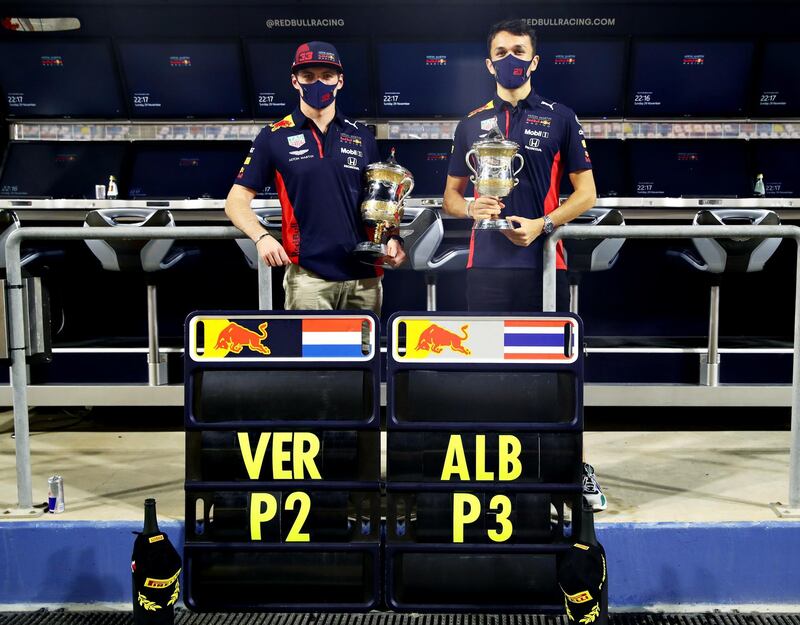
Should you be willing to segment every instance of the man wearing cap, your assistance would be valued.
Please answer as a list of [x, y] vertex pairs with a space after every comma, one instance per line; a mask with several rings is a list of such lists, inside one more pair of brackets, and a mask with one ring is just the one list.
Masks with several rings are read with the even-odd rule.
[[[568, 107], [535, 93], [531, 84], [531, 75], [538, 65], [535, 31], [523, 20], [509, 20], [492, 25], [488, 35], [486, 67], [496, 80], [496, 94], [489, 102], [470, 113], [456, 128], [442, 207], [449, 215], [477, 220], [497, 218], [501, 213], [515, 228], [511, 230], [472, 230], [467, 268], [467, 303], [469, 311], [512, 312], [536, 312], [542, 310], [542, 267], [544, 240], [555, 228], [574, 219], [594, 205], [596, 194], [591, 162], [581, 126], [575, 113]], [[519, 144], [525, 165], [518, 175], [519, 183], [504, 200], [486, 196], [464, 199], [469, 173], [465, 158], [473, 143], [497, 127], [504, 137]], [[569, 311], [569, 296], [563, 242], [557, 243], [556, 310]], [[590, 464], [584, 464], [583, 484], [584, 498], [595, 511], [606, 509], [607, 502]], [[560, 180], [566, 171], [574, 190], [564, 203], [559, 205]]]
[[[346, 117], [336, 106], [336, 97], [344, 84], [342, 64], [334, 46], [324, 42], [309, 42], [298, 47], [291, 69], [291, 82], [299, 97], [299, 106], [284, 118], [262, 129], [254, 141], [227, 197], [225, 211], [235, 226], [255, 242], [259, 254], [270, 267], [286, 266], [284, 281], [286, 309], [369, 309], [379, 314], [382, 300], [381, 265], [398, 266], [406, 259], [399, 237], [389, 239], [387, 255], [373, 265], [361, 263], [352, 253], [357, 244], [367, 238], [360, 216], [360, 203], [363, 186], [363, 172], [367, 165], [380, 160], [375, 138], [366, 127]], [[282, 209], [282, 236], [280, 242], [266, 232], [249, 205], [258, 191], [269, 185], [276, 189]]]

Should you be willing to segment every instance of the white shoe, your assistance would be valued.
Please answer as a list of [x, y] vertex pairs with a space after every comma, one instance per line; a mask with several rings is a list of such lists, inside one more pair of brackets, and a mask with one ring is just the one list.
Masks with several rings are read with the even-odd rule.
[[589, 463], [583, 463], [584, 470], [583, 479], [583, 497], [585, 504], [595, 512], [604, 511], [607, 507], [607, 500], [600, 487], [595, 474], [594, 468]]

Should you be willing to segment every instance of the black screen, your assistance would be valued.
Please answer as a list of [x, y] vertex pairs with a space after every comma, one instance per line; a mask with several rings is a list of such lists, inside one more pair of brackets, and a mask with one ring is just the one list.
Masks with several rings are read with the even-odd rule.
[[129, 194], [130, 198], [201, 198], [205, 197], [221, 199], [226, 197], [245, 158], [249, 147], [248, 143], [198, 142], [162, 142], [155, 144], [135, 144], [130, 175]]
[[110, 44], [105, 41], [43, 41], [0, 42], [0, 83], [6, 102], [7, 114], [11, 117], [84, 117], [109, 118], [122, 116], [123, 108], [119, 81], [114, 65]]
[[767, 197], [795, 197], [800, 196], [800, 180], [797, 175], [800, 170], [800, 141], [786, 140], [775, 140], [771, 141], [751, 141], [754, 151], [755, 174], [762, 173], [764, 177], [765, 192]]
[[411, 117], [430, 116], [461, 117], [490, 100], [495, 93], [494, 80], [485, 67], [484, 61], [487, 56], [485, 44], [477, 43], [383, 43], [378, 45], [378, 115], [388, 117]]
[[218, 42], [186, 43], [123, 42], [118, 45], [127, 88], [127, 97], [132, 116], [136, 118], [183, 118], [190, 117], [235, 118], [244, 116], [248, 111], [245, 99], [241, 57], [238, 42]]
[[[626, 196], [629, 192], [629, 188], [627, 172], [627, 161], [624, 141], [619, 140], [605, 139], [587, 140], [587, 149], [591, 158], [593, 174], [598, 197], [611, 197]], [[561, 195], [569, 195], [574, 190], [566, 172], [562, 177], [560, 191]]]
[[545, 41], [537, 52], [541, 59], [532, 77], [534, 88], [545, 99], [551, 99], [570, 107], [580, 116], [603, 117], [621, 117], [624, 88], [625, 62], [625, 41]]
[[95, 184], [107, 184], [110, 174], [120, 179], [126, 147], [125, 143], [103, 143], [44, 142], [40, 143], [9, 143], [7, 156], [0, 180], [0, 197], [41, 197], [90, 199], [95, 197]]
[[640, 196], [690, 197], [694, 196], [745, 197], [752, 194], [752, 180], [747, 158], [745, 142], [736, 140], [697, 140], [693, 141], [671, 140], [634, 140], [626, 142], [630, 150], [631, 171], [634, 194]]
[[[291, 66], [297, 46], [297, 42], [272, 42], [264, 40], [250, 40], [245, 45], [254, 90], [252, 107], [257, 117], [271, 119], [288, 114], [298, 103], [300, 94], [291, 87]], [[337, 109], [346, 115], [359, 116], [374, 116], [374, 99], [371, 95], [368, 50], [366, 43], [360, 42], [332, 42], [341, 58], [344, 74], [344, 86], [337, 96]]]
[[392, 146], [397, 150], [395, 155], [397, 162], [408, 169], [414, 175], [414, 188], [410, 197], [441, 197], [444, 192], [452, 142], [447, 140], [382, 140], [378, 142], [380, 154], [383, 159], [388, 158]]
[[643, 117], [685, 116], [741, 115], [745, 113], [748, 86], [750, 81], [754, 46], [751, 42], [634, 42], [632, 74], [627, 101], [627, 114]]
[[766, 42], [760, 69], [758, 73], [756, 95], [758, 99], [754, 108], [755, 114], [759, 116], [770, 117], [800, 116], [800, 54], [800, 42]]

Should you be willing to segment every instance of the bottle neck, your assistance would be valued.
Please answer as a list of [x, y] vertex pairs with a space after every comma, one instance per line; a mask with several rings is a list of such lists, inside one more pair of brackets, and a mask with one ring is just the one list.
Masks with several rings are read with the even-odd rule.
[[594, 514], [592, 510], [582, 506], [581, 517], [581, 527], [578, 539], [581, 542], [585, 544], [595, 546], [599, 544], [595, 533], [594, 522]]
[[154, 534], [159, 533], [156, 510], [156, 504], [155, 499], [147, 499], [145, 501], [143, 534]]

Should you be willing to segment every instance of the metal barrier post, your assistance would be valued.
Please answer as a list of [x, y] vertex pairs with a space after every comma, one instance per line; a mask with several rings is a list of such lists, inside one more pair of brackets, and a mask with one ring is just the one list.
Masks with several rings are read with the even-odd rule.
[[258, 281], [258, 298], [260, 310], [273, 310], [272, 280], [272, 268], [268, 266], [259, 253], [258, 256], [257, 265]]
[[567, 225], [557, 229], [546, 239], [543, 259], [543, 303], [545, 311], [555, 311], [556, 293], [555, 273], [556, 269], [556, 243], [563, 238], [617, 238], [668, 239], [702, 237], [706, 238], [723, 237], [792, 238], [798, 246], [795, 295], [795, 319], [793, 345], [792, 401], [789, 479], [789, 505], [778, 503], [769, 504], [780, 517], [800, 517], [800, 227], [794, 226], [634, 226], [627, 225], [615, 226], [573, 226]]
[[13, 394], [18, 508], [4, 511], [7, 515], [30, 516], [41, 514], [41, 510], [33, 507], [32, 480], [30, 453], [29, 410], [27, 394], [28, 376], [27, 376], [23, 294], [20, 255], [21, 242], [25, 239], [52, 240], [169, 239], [217, 239], [236, 238], [242, 235], [238, 229], [231, 227], [185, 227], [165, 228], [151, 227], [90, 229], [70, 227], [45, 228], [41, 227], [20, 228], [8, 235], [5, 252], [8, 283], [10, 339], [9, 351], [11, 359], [11, 382]]

